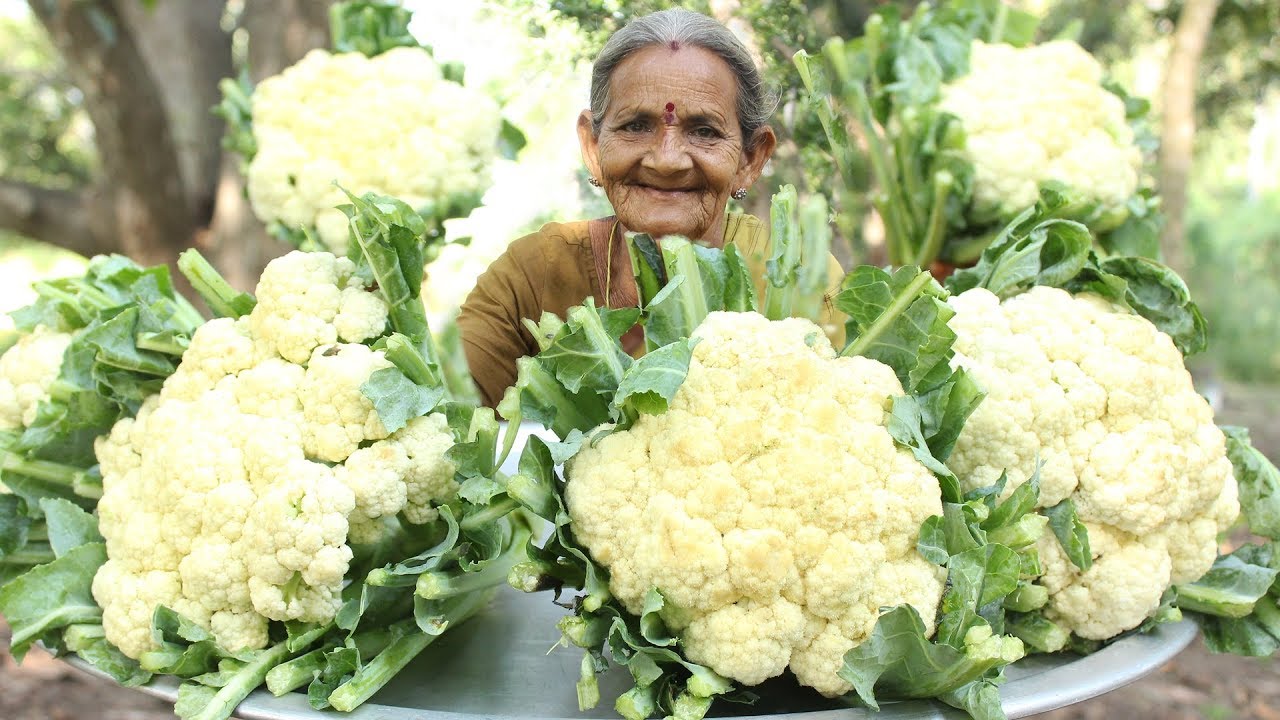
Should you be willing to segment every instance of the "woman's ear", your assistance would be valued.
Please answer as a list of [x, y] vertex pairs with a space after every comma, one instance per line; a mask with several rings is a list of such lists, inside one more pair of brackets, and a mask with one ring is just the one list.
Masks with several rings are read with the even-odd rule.
[[754, 183], [761, 175], [765, 165], [771, 157], [776, 147], [777, 141], [776, 134], [768, 124], [756, 130], [752, 143], [747, 144], [740, 166], [738, 187], [747, 187]]
[[598, 141], [592, 126], [592, 113], [588, 110], [583, 110], [578, 117], [577, 130], [583, 159], [590, 174], [597, 179], [601, 179], [601, 168], [598, 151]]

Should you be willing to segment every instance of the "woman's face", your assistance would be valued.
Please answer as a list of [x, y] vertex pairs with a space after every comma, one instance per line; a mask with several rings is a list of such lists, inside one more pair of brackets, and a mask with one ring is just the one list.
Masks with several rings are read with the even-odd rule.
[[762, 128], [751, 151], [746, 150], [736, 111], [737, 83], [729, 64], [713, 53], [697, 46], [651, 46], [634, 52], [616, 67], [610, 81], [610, 99], [598, 137], [592, 131], [589, 111], [579, 116], [578, 131], [585, 159], [592, 174], [599, 179], [621, 223], [628, 230], [659, 236], [676, 234], [717, 244], [723, 243], [724, 211], [731, 192], [748, 187], [757, 179], [776, 142], [771, 128]]

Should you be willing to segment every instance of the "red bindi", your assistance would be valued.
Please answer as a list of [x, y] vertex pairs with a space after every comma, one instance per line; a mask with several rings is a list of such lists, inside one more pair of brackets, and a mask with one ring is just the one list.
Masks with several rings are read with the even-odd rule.
[[676, 117], [674, 113], [675, 108], [675, 104], [671, 102], [668, 102], [665, 107], [665, 111], [663, 118], [664, 123], [669, 126], [676, 124]]
[[665, 107], [665, 111], [669, 113], [674, 112], [675, 108], [675, 104], [671, 102], [668, 102]]

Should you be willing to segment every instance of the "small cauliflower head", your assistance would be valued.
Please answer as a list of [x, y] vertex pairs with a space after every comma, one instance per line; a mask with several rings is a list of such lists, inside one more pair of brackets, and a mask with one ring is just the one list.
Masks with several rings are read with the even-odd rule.
[[35, 421], [40, 402], [49, 399], [49, 389], [57, 378], [61, 368], [63, 356], [72, 339], [72, 334], [52, 330], [44, 326], [37, 326], [33, 331], [22, 335], [17, 342], [0, 356], [0, 430], [19, 430]]
[[966, 135], [964, 155], [974, 166], [974, 213], [981, 219], [1010, 218], [1037, 201], [1040, 186], [1048, 181], [1060, 182], [1114, 214], [1120, 212], [1137, 188], [1142, 159], [1127, 121], [1123, 100], [1102, 86], [1102, 67], [1088, 52], [1072, 41], [1061, 40], [1022, 48], [976, 40], [971, 45], [969, 72], [944, 87], [939, 107], [960, 119]]
[[1157, 608], [1163, 591], [1171, 585], [1196, 580], [1210, 568], [1217, 554], [1216, 536], [1238, 516], [1237, 488], [1223, 438], [1206, 400], [1197, 393], [1173, 340], [1145, 319], [1093, 295], [1074, 296], [1057, 288], [1038, 287], [1002, 302], [986, 289], [972, 289], [948, 300], [956, 313], [949, 326], [957, 333], [954, 364], [966, 368], [988, 394], [966, 424], [947, 463], [968, 490], [991, 484], [1008, 471], [1008, 492], [1025, 481], [1041, 462], [1041, 507], [1070, 499], [1089, 531], [1094, 564], [1086, 573], [1071, 565], [1053, 535], [1046, 535], [1039, 548], [1047, 570], [1041, 581], [1052, 593], [1045, 614], [1083, 638], [1105, 639], [1137, 626]]
[[[325, 253], [293, 253], [272, 262], [264, 273], [254, 314], [244, 318], [210, 320], [195, 333], [178, 369], [132, 418], [122, 420], [94, 443], [105, 490], [97, 508], [109, 558], [95, 577], [92, 593], [103, 610], [106, 638], [134, 659], [155, 647], [149, 625], [156, 605], [165, 605], [209, 630], [221, 646], [231, 652], [266, 647], [269, 621], [326, 622], [334, 617], [353, 553], [350, 544], [378, 540], [373, 531], [398, 517], [413, 524], [435, 520], [435, 507], [455, 497], [454, 465], [444, 456], [454, 439], [442, 415], [417, 418], [390, 438], [360, 386], [378, 369], [392, 365], [381, 352], [359, 344], [334, 342], [345, 337], [339, 324], [349, 291], [382, 300], [350, 284], [350, 262]], [[387, 317], [382, 303], [374, 331], [360, 339], [381, 335]]]
[[771, 322], [757, 313], [716, 313], [699, 326], [688, 376], [663, 415], [642, 415], [630, 429], [610, 434], [582, 450], [569, 462], [566, 498], [575, 533], [596, 561], [609, 569], [611, 591], [631, 613], [640, 614], [647, 591], [656, 587], [668, 602], [663, 618], [680, 634], [687, 657], [739, 682], [753, 686], [790, 668], [801, 682], [833, 697], [852, 687], [836, 675], [844, 654], [870, 636], [881, 608], [908, 602], [931, 624], [943, 590], [945, 571], [922, 558], [915, 547], [922, 521], [941, 512], [940, 488], [934, 476], [906, 450], [896, 446], [885, 426], [893, 398], [904, 391], [891, 368], [866, 358], [838, 358], [820, 327], [799, 318]]
[[248, 317], [248, 325], [256, 341], [290, 363], [305, 364], [317, 348], [338, 342], [357, 343], [379, 336], [385, 331], [389, 310], [385, 302], [375, 294], [366, 290], [355, 272], [355, 265], [350, 260], [327, 253], [294, 251], [269, 263], [263, 272], [256, 290], [257, 304]]
[[329, 249], [345, 255], [349, 240], [348, 218], [335, 207], [348, 201], [336, 183], [360, 196], [369, 191], [400, 198], [412, 206], [446, 205], [451, 197], [479, 194], [488, 182], [487, 169], [495, 157], [501, 119], [498, 105], [487, 95], [444, 79], [437, 64], [425, 49], [401, 47], [370, 58], [360, 53], [333, 54], [315, 49], [296, 64], [259, 84], [252, 95], [253, 129], [259, 150], [247, 169], [248, 194], [256, 215], [265, 222], [279, 222], [290, 228], [313, 227]]

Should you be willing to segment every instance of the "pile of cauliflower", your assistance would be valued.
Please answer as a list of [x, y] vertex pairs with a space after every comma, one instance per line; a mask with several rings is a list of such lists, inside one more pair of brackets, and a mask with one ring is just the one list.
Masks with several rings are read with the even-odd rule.
[[253, 311], [240, 319], [218, 318], [199, 327], [178, 369], [133, 419], [122, 420], [96, 443], [105, 492], [97, 508], [109, 559], [93, 579], [93, 596], [103, 610], [106, 639], [135, 659], [154, 646], [150, 622], [156, 605], [164, 605], [211, 631], [219, 645], [231, 652], [265, 647], [269, 621], [327, 622], [335, 616], [352, 554], [350, 545], [378, 541], [393, 518], [420, 524], [437, 518], [436, 506], [455, 496], [454, 465], [444, 457], [454, 440], [441, 414], [417, 418], [390, 434], [360, 387], [374, 371], [392, 366], [383, 353], [364, 344], [386, 332], [388, 309], [383, 299], [362, 285], [350, 260], [327, 253], [293, 252], [270, 263], [262, 274]]
[[975, 166], [973, 212], [981, 219], [1010, 218], [1037, 201], [1040, 186], [1049, 181], [1063, 183], [1083, 199], [1097, 203], [1106, 210], [1121, 210], [1138, 187], [1142, 157], [1127, 119], [1123, 100], [1102, 86], [1102, 66], [1087, 51], [1072, 41], [1062, 40], [1021, 48], [1001, 43], [991, 44], [976, 39], [971, 45], [969, 72], [943, 87], [940, 109], [960, 118], [966, 137], [963, 156]]
[[496, 155], [501, 118], [497, 104], [488, 96], [443, 78], [439, 66], [425, 48], [401, 46], [371, 58], [359, 53], [334, 54], [314, 49], [295, 65], [260, 83], [252, 94], [253, 133], [258, 149], [247, 170], [248, 193], [256, 215], [265, 222], [278, 222], [291, 229], [313, 227], [328, 249], [344, 255], [348, 240], [347, 218], [336, 207], [346, 201], [336, 182], [358, 196], [370, 191], [399, 198], [416, 209], [446, 205], [451, 197], [476, 195], [488, 184], [487, 170]]
[[1236, 480], [1225, 452], [1225, 439], [1206, 400], [1197, 393], [1174, 342], [1150, 322], [1094, 295], [1075, 296], [1056, 288], [1038, 287], [1002, 302], [986, 289], [972, 289], [948, 300], [956, 314], [949, 324], [956, 334], [954, 363], [968, 370], [988, 394], [969, 419], [947, 463], [969, 490], [991, 484], [1008, 471], [1008, 492], [1028, 478], [1040, 462], [1040, 506], [1049, 507], [1069, 498], [1086, 526], [1094, 562], [1087, 572], [1074, 567], [1053, 535], [1046, 532], [1038, 547], [1045, 574], [1036, 581], [1050, 591], [1045, 616], [1082, 638], [1102, 640], [1138, 626], [1158, 608], [1167, 587], [1197, 580], [1211, 568], [1218, 553], [1217, 538], [1239, 515]]
[[641, 416], [629, 429], [610, 434], [570, 459], [565, 497], [576, 537], [610, 573], [610, 590], [629, 612], [640, 615], [650, 587], [665, 596], [664, 622], [679, 634], [686, 658], [749, 686], [791, 670], [801, 682], [833, 697], [852, 688], [836, 674], [845, 653], [871, 635], [881, 608], [909, 602], [931, 628], [945, 585], [946, 570], [927, 561], [915, 550], [922, 522], [942, 510], [939, 485], [934, 475], [891, 437], [886, 427], [893, 399], [904, 392], [892, 368], [868, 358], [837, 357], [824, 333], [810, 321], [794, 318], [772, 322], [755, 313], [712, 312], [699, 327], [688, 373], [665, 414]]

